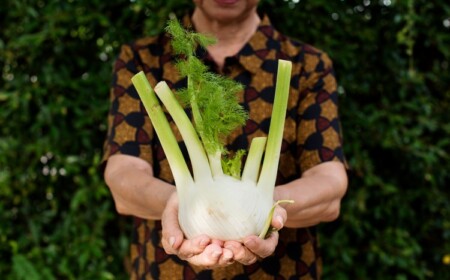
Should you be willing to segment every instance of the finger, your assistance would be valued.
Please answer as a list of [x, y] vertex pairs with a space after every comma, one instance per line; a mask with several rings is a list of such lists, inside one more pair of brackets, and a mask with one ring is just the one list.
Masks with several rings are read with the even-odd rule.
[[188, 262], [194, 265], [208, 268], [212, 268], [216, 267], [220, 264], [218, 263], [223, 251], [221, 247], [216, 244], [208, 244], [204, 251], [199, 254], [198, 254], [186, 259]]
[[279, 235], [277, 231], [271, 233], [269, 237], [265, 239], [262, 239], [256, 236], [250, 236], [245, 239], [244, 240], [244, 244], [251, 252], [260, 257], [263, 258], [270, 256], [275, 250], [276, 247], [278, 243], [278, 239]]
[[187, 259], [192, 257], [195, 255], [202, 253], [205, 249], [211, 242], [211, 240], [208, 236], [204, 235], [200, 235], [200, 236], [187, 240], [183, 240], [183, 241], [180, 247], [179, 247], [177, 255], [182, 259]]
[[162, 240], [161, 240], [163, 247], [168, 254], [176, 254], [178, 249], [181, 245], [183, 241], [184, 237], [183, 233], [179, 225], [178, 218], [178, 200], [177, 195], [175, 192], [169, 199], [165, 208], [163, 212], [161, 221], [162, 225]]
[[213, 239], [212, 241], [211, 239], [211, 243], [215, 244], [221, 247], [223, 247], [224, 243], [225, 242], [217, 239]]
[[223, 267], [227, 266], [233, 263], [234, 263], [234, 256], [232, 251], [226, 248], [222, 248], [222, 254], [219, 259], [218, 262], [218, 266]]
[[257, 261], [257, 256], [240, 243], [235, 241], [227, 241], [224, 246], [226, 249], [230, 250], [233, 254], [233, 259], [238, 262], [244, 265], [248, 265], [252, 264]]
[[275, 208], [274, 213], [272, 219], [271, 226], [279, 230], [283, 227], [287, 219], [287, 214], [286, 210], [282, 207], [278, 205]]

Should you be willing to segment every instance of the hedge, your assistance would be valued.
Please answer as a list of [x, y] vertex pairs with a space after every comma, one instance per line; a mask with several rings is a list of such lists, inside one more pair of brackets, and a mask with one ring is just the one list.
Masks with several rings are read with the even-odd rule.
[[[324, 50], [332, 57], [339, 83], [341, 121], [343, 126], [346, 156], [350, 166], [350, 186], [342, 205], [341, 216], [337, 221], [319, 226], [325, 279], [450, 279], [450, 121], [450, 3], [445, 0], [365, 0], [361, 1], [291, 0], [261, 0], [260, 9], [270, 15], [275, 26], [287, 34]], [[192, 6], [191, 0], [132, 0], [128, 1], [110, 0], [4, 0], [0, 12], [0, 172], [0, 275], [5, 279], [126, 279], [128, 245], [130, 234], [130, 218], [116, 214], [111, 196], [99, 172], [108, 106], [108, 91], [113, 63], [121, 44], [142, 36], [155, 34], [160, 31], [170, 13], [181, 15]]]

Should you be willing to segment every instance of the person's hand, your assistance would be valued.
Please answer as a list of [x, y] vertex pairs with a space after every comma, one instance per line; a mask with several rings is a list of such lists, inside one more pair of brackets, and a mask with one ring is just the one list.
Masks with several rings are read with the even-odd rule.
[[162, 245], [167, 254], [172, 254], [177, 255], [180, 259], [185, 260], [194, 265], [211, 268], [226, 266], [234, 262], [233, 256], [233, 252], [229, 249], [223, 247], [224, 241], [214, 240], [205, 235], [201, 235], [191, 239], [185, 239], [182, 231], [179, 225], [178, 218], [178, 199], [177, 194], [175, 191], [169, 199], [162, 215]]
[[275, 209], [274, 214], [272, 220], [271, 227], [277, 229], [271, 232], [269, 236], [265, 239], [262, 239], [255, 235], [249, 236], [245, 238], [242, 243], [237, 241], [226, 241], [224, 244], [224, 248], [230, 250], [234, 256], [234, 260], [240, 263], [245, 265], [249, 265], [255, 263], [258, 259], [265, 258], [269, 256], [274, 252], [277, 245], [279, 236], [278, 231], [283, 227], [285, 222], [287, 218], [287, 214], [285, 209], [277, 205]]

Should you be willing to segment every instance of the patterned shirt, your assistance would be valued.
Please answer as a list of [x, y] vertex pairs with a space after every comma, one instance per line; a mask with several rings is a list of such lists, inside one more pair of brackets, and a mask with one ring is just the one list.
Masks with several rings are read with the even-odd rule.
[[[292, 39], [275, 30], [267, 17], [263, 17], [258, 29], [245, 46], [234, 56], [226, 58], [222, 73], [243, 84], [245, 88], [238, 96], [241, 103], [249, 113], [249, 119], [244, 127], [235, 131], [227, 138], [228, 150], [248, 149], [249, 144], [254, 137], [267, 136], [271, 116], [278, 59], [290, 60], [293, 64], [290, 93], [277, 179], [277, 186], [299, 178], [304, 171], [320, 163], [328, 161], [344, 161], [340, 134], [337, 87], [331, 61], [325, 53], [311, 46]], [[108, 119], [109, 127], [104, 149], [104, 162], [113, 154], [124, 154], [139, 157], [149, 162], [153, 166], [155, 176], [168, 182], [173, 182], [171, 171], [156, 134], [130, 79], [136, 72], [144, 70], [152, 86], [163, 79], [174, 90], [185, 87], [187, 81], [179, 77], [174, 65], [176, 58], [172, 51], [169, 38], [165, 33], [158, 36], [144, 38], [123, 46], [115, 64], [112, 85], [110, 93], [111, 103]], [[297, 229], [285, 228], [280, 231], [279, 243], [273, 255], [247, 266], [236, 263], [224, 268], [208, 270], [193, 266], [173, 255], [166, 255], [161, 244], [161, 221], [147, 220], [135, 217], [131, 247], [132, 279], [320, 279], [321, 261], [318, 250], [316, 231], [314, 227]], [[199, 50], [198, 54], [213, 72], [218, 69], [206, 50]], [[171, 122], [183, 152], [187, 154], [181, 137]], [[185, 24], [189, 24], [190, 19], [186, 17]]]

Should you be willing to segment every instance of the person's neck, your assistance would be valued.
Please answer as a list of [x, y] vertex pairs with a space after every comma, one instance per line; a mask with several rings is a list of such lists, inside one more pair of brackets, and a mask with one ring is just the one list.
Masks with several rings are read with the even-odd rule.
[[225, 58], [237, 54], [253, 35], [257, 29], [260, 22], [260, 19], [256, 11], [249, 16], [239, 21], [229, 22], [223, 22], [209, 18], [200, 11], [194, 10], [192, 17], [192, 22], [193, 22], [197, 32], [213, 35], [217, 39], [217, 43], [208, 47], [207, 50], [220, 69], [222, 69], [225, 61]]

